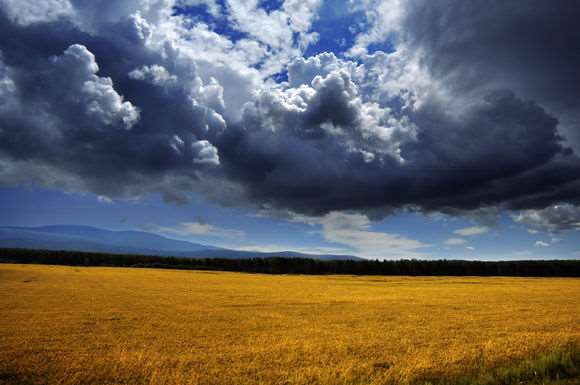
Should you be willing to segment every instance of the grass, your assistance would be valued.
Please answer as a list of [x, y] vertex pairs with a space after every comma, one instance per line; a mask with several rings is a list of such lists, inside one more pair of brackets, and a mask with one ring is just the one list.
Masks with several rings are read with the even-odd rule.
[[580, 279], [427, 277], [282, 276], [215, 272], [111, 268], [87, 268], [6, 264], [0, 267], [0, 384], [57, 384], [61, 385], [130, 384], [334, 384], [348, 385], [411, 384], [467, 384], [486, 385], [531, 383], [540, 384], [566, 377], [565, 385], [578, 384], [578, 349], [580, 345]]
[[541, 355], [533, 359], [526, 359], [508, 366], [494, 369], [483, 370], [480, 368], [479, 373], [475, 373], [470, 375], [452, 379], [435, 379], [432, 381], [423, 381], [428, 384], [451, 385], [502, 385], [531, 384], [546, 384], [567, 383], [578, 383], [580, 379], [580, 350], [569, 347], [569, 350], [555, 350]]

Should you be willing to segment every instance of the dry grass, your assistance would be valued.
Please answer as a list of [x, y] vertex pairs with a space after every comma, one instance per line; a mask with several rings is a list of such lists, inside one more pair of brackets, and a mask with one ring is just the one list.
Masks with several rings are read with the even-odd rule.
[[288, 384], [395, 384], [418, 383], [439, 378], [458, 378], [468, 373], [483, 372], [548, 351], [580, 346], [580, 279], [475, 278], [456, 277], [438, 278], [321, 276], [280, 276], [144, 269], [56, 267], [48, 266], [0, 265], [0, 383], [11, 384]]

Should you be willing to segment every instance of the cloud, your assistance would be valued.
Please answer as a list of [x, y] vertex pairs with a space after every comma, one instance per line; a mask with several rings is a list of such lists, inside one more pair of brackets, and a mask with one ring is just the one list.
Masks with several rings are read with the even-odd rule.
[[[285, 1], [268, 10], [257, 1], [222, 2], [191, 0], [50, 1], [33, 8], [30, 1], [0, 1], [0, 35], [11, 37], [0, 41], [0, 178], [2, 185], [40, 185], [70, 191], [88, 192], [111, 199], [160, 194], [165, 200], [181, 203], [198, 193], [220, 204], [252, 206], [265, 212], [285, 211], [323, 219], [340, 212], [374, 219], [401, 210], [478, 217], [487, 225], [507, 209], [523, 221], [558, 230], [575, 228], [580, 192], [580, 160], [573, 149], [580, 146], [576, 128], [578, 95], [578, 58], [560, 59], [574, 50], [578, 10], [569, 4], [547, 5], [539, 1], [489, 7], [473, 2], [459, 8], [450, 2], [364, 0], [350, 6], [366, 18], [367, 27], [357, 36], [350, 52], [356, 59], [325, 52], [305, 59], [304, 50], [317, 40], [312, 25], [320, 17], [320, 1]], [[368, 224], [351, 225], [351, 246], [367, 252], [373, 240], [405, 253], [420, 249], [411, 240], [370, 231]], [[394, 53], [374, 50], [381, 43], [395, 44]], [[209, 11], [202, 17], [189, 11], [201, 8]], [[556, 203], [569, 209], [550, 210]], [[528, 25], [538, 26], [531, 34]]]
[[72, 16], [74, 12], [73, 8], [68, 0], [44, 0], [40, 2], [33, 0], [0, 0], [0, 7], [4, 10], [11, 21], [24, 26], [36, 23], [55, 21], [62, 17]]
[[[112, 25], [117, 41], [106, 37], [93, 38], [65, 23], [58, 35], [51, 35], [52, 25], [40, 23], [26, 27], [1, 24], [14, 39], [15, 49], [2, 48], [2, 75], [2, 107], [0, 111], [0, 155], [6, 165], [0, 172], [4, 185], [31, 183], [73, 191], [88, 191], [107, 198], [135, 198], [151, 193], [161, 194], [167, 201], [186, 202], [201, 171], [220, 165], [218, 150], [211, 142], [212, 133], [224, 129], [225, 121], [216, 110], [223, 107], [221, 87], [215, 79], [203, 80], [193, 73], [177, 85], [162, 65], [145, 64], [156, 54], [143, 47], [145, 37], [139, 32], [147, 22], [136, 16]], [[49, 49], [50, 54], [20, 55], [21, 50]], [[117, 62], [110, 53], [115, 51], [122, 55], [127, 49], [127, 57], [117, 69]], [[46, 177], [38, 178], [38, 170], [51, 169]], [[124, 38], [132, 40], [129, 45]]]
[[524, 210], [518, 213], [513, 213], [512, 218], [516, 223], [520, 223], [530, 227], [529, 232], [535, 234], [538, 230], [557, 233], [558, 232], [580, 229], [580, 206], [565, 204], [557, 204], [538, 210]]
[[208, 11], [214, 18], [218, 18], [222, 15], [223, 9], [220, 3], [217, 2], [217, 0], [181, 0], [177, 2], [177, 5], [181, 7], [194, 6], [205, 6]]
[[158, 65], [152, 65], [150, 66], [144, 66], [135, 69], [129, 73], [129, 78], [136, 80], [141, 80], [150, 82], [151, 84], [160, 86], [167, 85], [173, 83], [177, 81], [177, 77], [169, 73], [165, 67]]
[[352, 2], [353, 11], [361, 11], [365, 13], [366, 19], [368, 26], [363, 32], [356, 34], [355, 43], [350, 49], [348, 54], [355, 56], [363, 55], [367, 53], [369, 48], [372, 44], [383, 43], [389, 39], [393, 39], [400, 28], [401, 24], [404, 19], [404, 11], [405, 13], [404, 1], [398, 0], [361, 0], [363, 1]]
[[[580, 143], [578, 132], [580, 91], [571, 85], [580, 82], [580, 58], [576, 56], [563, 59], [565, 53], [575, 49], [576, 43], [580, 36], [576, 21], [580, 14], [580, 10], [572, 3], [563, 3], [553, 6], [540, 0], [520, 1], [513, 4], [504, 3], [494, 8], [480, 2], [471, 2], [460, 7], [448, 0], [433, 2], [426, 0], [412, 0], [404, 3], [399, 31], [407, 44], [420, 51], [430, 72], [436, 77], [444, 80], [453, 88], [453, 92], [466, 96], [480, 93], [493, 88], [508, 88], [525, 99], [534, 100], [545, 108], [548, 113], [558, 116], [561, 131], [577, 150]], [[546, 52], [558, 52], [548, 56]], [[557, 24], [558, 28], [551, 28]]]
[[6, 106], [14, 99], [14, 95], [16, 91], [15, 83], [12, 77], [11, 71], [8, 67], [4, 65], [1, 54], [0, 57], [0, 108], [4, 109], [10, 106]]
[[550, 245], [549, 243], [542, 241], [536, 241], [534, 245], [537, 247], [549, 247]]
[[430, 246], [417, 241], [395, 234], [384, 233], [370, 230], [370, 221], [366, 216], [358, 214], [349, 214], [334, 212], [326, 215], [320, 221], [324, 238], [328, 241], [348, 246], [357, 253], [357, 255], [373, 258], [381, 258], [408, 257], [419, 254], [419, 250]]
[[[93, 55], [84, 45], [74, 44], [67, 48], [61, 56], [54, 57], [53, 62], [59, 77], [66, 78], [71, 85], [71, 89], [66, 89], [61, 99], [79, 99], [82, 104], [88, 117], [98, 119], [105, 125], [115, 125], [119, 124], [126, 129], [130, 129], [139, 119], [139, 110], [128, 101], [123, 101], [123, 97], [117, 93], [113, 87], [112, 79], [94, 75], [100, 70]], [[71, 105], [75, 102], [71, 100]]]
[[[244, 134], [237, 140], [237, 147], [231, 147], [224, 151], [225, 166], [257, 200], [277, 207], [310, 214], [321, 214], [335, 210], [414, 206], [426, 211], [447, 210], [474, 210], [499, 203], [520, 206], [532, 203], [519, 202], [528, 196], [533, 201], [547, 189], [562, 181], [547, 178], [558, 166], [570, 171], [560, 175], [574, 178], [571, 168], [577, 158], [564, 157], [555, 132], [556, 122], [533, 103], [523, 102], [510, 93], [494, 93], [468, 111], [464, 117], [453, 119], [434, 105], [416, 112], [414, 121], [399, 116], [392, 109], [364, 103], [357, 86], [346, 72], [333, 72], [325, 77], [315, 77], [311, 87], [304, 85], [279, 92], [263, 94], [259, 103], [247, 106], [244, 116]], [[246, 162], [238, 162], [244, 154], [251, 154]], [[562, 159], [560, 165], [550, 163], [554, 157]], [[448, 180], [463, 181], [452, 188]], [[502, 159], [502, 167], [495, 164], [495, 159]], [[496, 116], [501, 116], [503, 121], [498, 125]], [[294, 178], [286, 178], [292, 169]]]
[[475, 251], [475, 248], [471, 246], [467, 246], [466, 249], [470, 251]]
[[464, 239], [460, 238], [450, 238], [442, 242], [446, 245], [451, 245], [453, 246], [458, 245], [462, 245], [467, 243], [468, 242]]
[[162, 233], [176, 235], [184, 237], [197, 237], [201, 236], [206, 237], [214, 237], [228, 239], [245, 239], [245, 232], [241, 230], [231, 229], [224, 228], [206, 223], [200, 222], [184, 222], [174, 227], [169, 227], [153, 225], [149, 224], [143, 228], [149, 231], [154, 231]]
[[[243, 51], [252, 51], [255, 58], [254, 63], [260, 63], [260, 71], [263, 75], [268, 76], [280, 72], [291, 58], [299, 56], [312, 42], [316, 41], [316, 33], [310, 32], [310, 27], [317, 16], [321, 1], [317, 0], [300, 1], [290, 0], [283, 1], [279, 7], [268, 10], [262, 7], [258, 1], [254, 0], [249, 1], [231, 0], [226, 2], [223, 10], [213, 1], [178, 2], [178, 6], [184, 8], [188, 6], [205, 3], [212, 17], [222, 23], [221, 17], [227, 18], [229, 28], [239, 35], [244, 36], [238, 41], [232, 42]], [[188, 13], [184, 12], [184, 17], [188, 18]]]
[[265, 252], [272, 253], [283, 251], [290, 251], [308, 254], [314, 254], [347, 255], [353, 251], [343, 247], [319, 247], [297, 246], [293, 244], [267, 244], [245, 245], [234, 244], [227, 247], [230, 248], [243, 251]]
[[455, 234], [462, 236], [472, 236], [486, 233], [490, 230], [486, 227], [468, 227], [466, 228], [458, 229], [452, 232]]
[[201, 140], [195, 142], [191, 145], [193, 150], [194, 156], [193, 163], [198, 164], [216, 166], [220, 164], [218, 152], [217, 148], [210, 143], [209, 141], [205, 140]]
[[97, 200], [100, 204], [101, 203], [109, 204], [113, 202], [110, 198], [102, 196], [97, 196]]

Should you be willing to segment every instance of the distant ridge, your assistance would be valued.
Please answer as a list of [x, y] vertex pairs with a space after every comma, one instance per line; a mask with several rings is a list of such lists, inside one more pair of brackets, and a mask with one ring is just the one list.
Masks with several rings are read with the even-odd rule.
[[0, 248], [11, 248], [57, 250], [125, 254], [172, 256], [186, 258], [213, 258], [244, 259], [257, 257], [264, 258], [272, 257], [311, 258], [322, 260], [360, 260], [357, 256], [322, 254], [308, 254], [290, 251], [268, 252], [259, 252], [225, 249], [214, 246], [173, 239], [142, 231], [119, 231], [109, 230], [88, 226], [66, 225], [54, 225], [50, 226], [30, 227], [5, 226], [0, 227]]

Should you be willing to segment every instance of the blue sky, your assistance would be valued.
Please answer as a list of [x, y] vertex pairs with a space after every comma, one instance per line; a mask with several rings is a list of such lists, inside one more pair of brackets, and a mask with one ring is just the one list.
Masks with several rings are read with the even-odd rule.
[[[317, 253], [362, 254], [370, 258], [381, 257], [381, 252], [373, 256], [373, 251], [344, 242], [329, 241], [325, 236], [323, 226], [256, 215], [251, 211], [238, 208], [226, 208], [210, 204], [198, 198], [185, 205], [169, 204], [154, 196], [134, 201], [106, 201], [89, 194], [64, 193], [57, 190], [42, 190], [26, 188], [2, 188], [0, 192], [0, 211], [5, 214], [0, 218], [0, 226], [38, 226], [56, 224], [70, 224], [87, 225], [116, 230], [140, 230], [153, 231], [168, 237], [230, 248], [267, 251], [294, 250]], [[503, 216], [497, 225], [487, 227], [473, 222], [468, 219], [438, 215], [426, 216], [414, 213], [392, 215], [373, 224], [367, 231], [400, 235], [406, 238], [420, 241], [425, 247], [409, 249], [409, 256], [421, 258], [480, 259], [488, 260], [507, 259], [578, 258], [580, 239], [578, 232], [552, 234], [544, 232], [529, 233], [527, 227], [514, 223], [509, 217]], [[189, 232], [173, 232], [168, 229], [179, 229], [183, 223], [196, 223], [214, 226], [205, 233], [205, 229], [196, 227]], [[461, 235], [461, 230], [473, 229], [482, 233], [471, 235]], [[405, 257], [400, 253], [391, 257]]]
[[[175, 238], [245, 250], [292, 250], [316, 253], [353, 254], [371, 258], [539, 259], [580, 257], [580, 152], [578, 89], [568, 85], [580, 82], [580, 58], [569, 57], [578, 31], [573, 16], [578, 10], [565, 4], [551, 6], [536, 1], [486, 7], [476, 2], [457, 8], [444, 2], [383, 0], [120, 0], [103, 7], [98, 1], [62, 0], [38, 3], [33, 0], [0, 3], [0, 35], [10, 37], [0, 42], [0, 225], [82, 224], [112, 229], [140, 229]], [[542, 26], [559, 24], [557, 31]]]

